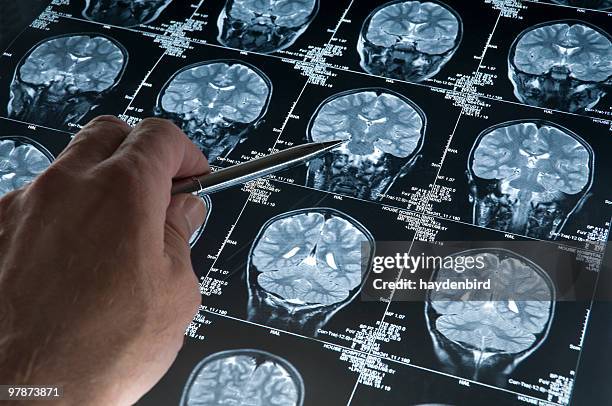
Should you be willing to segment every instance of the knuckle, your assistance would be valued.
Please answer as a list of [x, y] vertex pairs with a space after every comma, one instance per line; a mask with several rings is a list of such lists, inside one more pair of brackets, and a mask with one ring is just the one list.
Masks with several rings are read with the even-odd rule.
[[115, 116], [111, 115], [102, 115], [96, 117], [90, 121], [89, 121], [88, 125], [100, 125], [98, 124], [107, 125], [114, 125], [123, 127], [128, 125], [124, 122], [124, 121]]
[[96, 133], [99, 131], [109, 132], [124, 133], [130, 131], [131, 127], [126, 123], [118, 118], [114, 116], [98, 116], [89, 122], [75, 137], [77, 139], [82, 136], [88, 134]]
[[155, 133], [160, 132], [170, 132], [174, 133], [178, 128], [172, 121], [165, 119], [153, 117], [149, 117], [144, 119], [139, 122], [138, 126], [148, 131], [151, 131]]

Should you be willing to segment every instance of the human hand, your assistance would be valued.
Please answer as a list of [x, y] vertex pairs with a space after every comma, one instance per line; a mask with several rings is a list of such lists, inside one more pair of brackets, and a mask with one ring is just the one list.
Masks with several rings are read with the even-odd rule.
[[0, 384], [63, 385], [65, 398], [57, 404], [99, 405], [125, 405], [134, 403], [156, 383], [171, 365], [183, 343], [184, 331], [200, 305], [198, 283], [190, 262], [189, 238], [205, 219], [205, 207], [201, 199], [192, 195], [170, 196], [172, 179], [209, 172], [206, 158], [175, 125], [166, 120], [144, 119], [134, 129], [113, 116], [102, 116], [93, 120], [82, 129], [48, 169], [25, 188], [7, 194], [0, 201], [0, 372]]

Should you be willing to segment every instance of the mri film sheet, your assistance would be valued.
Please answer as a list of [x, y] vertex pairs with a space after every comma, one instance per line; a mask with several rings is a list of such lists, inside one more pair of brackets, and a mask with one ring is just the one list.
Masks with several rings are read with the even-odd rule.
[[[208, 210], [205, 224], [191, 237], [191, 260], [200, 285], [202, 305], [186, 331], [185, 345], [169, 372], [138, 405], [345, 405], [476, 406], [538, 404], [548, 406], [604, 404], [612, 397], [608, 384], [585, 390], [597, 375], [610, 379], [603, 367], [612, 361], [604, 344], [611, 340], [610, 321], [590, 297], [610, 298], [611, 289], [599, 281], [611, 270], [604, 264], [611, 217], [610, 113], [612, 54], [609, 1], [541, 1], [373, 0], [264, 0], [73, 0], [52, 2], [0, 56], [0, 195], [28, 185], [55, 160], [77, 131], [97, 114], [115, 114], [132, 125], [150, 116], [171, 119], [208, 158], [213, 171], [307, 142], [345, 140], [340, 147], [296, 167], [203, 198]], [[391, 240], [413, 255], [428, 241], [451, 256], [483, 254], [487, 261], [487, 274], [497, 281], [490, 301], [480, 302], [429, 290], [420, 300], [407, 300], [399, 289], [372, 296], [373, 262]], [[434, 270], [430, 282], [456, 279], [460, 270]], [[539, 298], [525, 302], [507, 298], [510, 291], [536, 291]], [[403, 278], [401, 272], [391, 271], [389, 278]]]

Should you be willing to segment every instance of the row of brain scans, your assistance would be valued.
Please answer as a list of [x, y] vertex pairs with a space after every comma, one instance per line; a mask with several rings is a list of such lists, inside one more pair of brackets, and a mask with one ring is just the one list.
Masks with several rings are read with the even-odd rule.
[[[600, 28], [580, 20], [549, 21], [529, 28], [517, 36], [508, 53], [508, 76], [514, 87], [514, 94], [518, 100], [529, 105], [574, 112], [594, 107], [610, 87], [612, 72], [612, 46], [610, 34]], [[435, 76], [457, 51], [462, 40], [463, 24], [460, 15], [449, 6], [439, 1], [408, 1], [398, 0], [384, 4], [373, 10], [363, 23], [357, 43], [361, 68], [370, 74], [407, 81], [419, 82]], [[218, 42], [225, 46], [253, 52], [268, 53], [282, 50], [292, 45], [307, 28], [318, 12], [318, 0], [269, 0], [265, 1], [229, 0], [218, 17]], [[111, 7], [105, 2], [88, 0], [83, 15], [90, 20], [122, 26], [145, 24], [155, 19], [171, 1], [113, 1]], [[604, 9], [612, 7], [609, 0], [557, 0], [556, 3]]]
[[[594, 155], [591, 148], [579, 135], [550, 121], [533, 120], [498, 123], [483, 131], [474, 142], [467, 165], [468, 180], [472, 186], [473, 222], [482, 226], [543, 239], [554, 238], [592, 184]], [[310, 118], [305, 137], [312, 141], [347, 140], [327, 154], [308, 163], [305, 185], [318, 189], [370, 200], [379, 200], [393, 185], [396, 180], [408, 174], [418, 156], [426, 136], [427, 118], [422, 109], [404, 95], [385, 88], [361, 88], [335, 94], [321, 102]], [[258, 68], [238, 60], [215, 60], [201, 62], [182, 68], [170, 78], [159, 93], [154, 114], [174, 121], [207, 156], [211, 162], [226, 156], [249, 135], [266, 114], [273, 90], [271, 80]], [[83, 117], [102, 95], [117, 83], [127, 59], [126, 50], [105, 36], [80, 34], [53, 38], [36, 47], [25, 59], [12, 81], [8, 115], [30, 122], [49, 124], [63, 123]]]
[[[120, 81], [128, 61], [128, 52], [118, 41], [100, 34], [81, 33], [50, 38], [34, 46], [20, 61], [10, 87], [10, 99], [7, 109], [10, 117], [33, 123], [55, 127], [78, 122]], [[516, 38], [508, 54], [508, 77], [512, 81], [516, 98], [526, 104], [575, 112], [594, 107], [605, 94], [612, 82], [612, 41], [608, 33], [584, 21], [550, 21], [527, 29]], [[387, 3], [378, 8], [365, 22], [358, 44], [363, 69], [372, 74], [410, 81], [421, 81], [435, 75], [457, 50], [461, 37], [462, 26], [460, 17], [441, 3], [411, 1]], [[176, 73], [166, 86], [157, 107], [161, 113], [182, 118], [188, 131], [198, 133], [196, 142], [204, 145], [224, 135], [244, 132], [264, 114], [272, 90], [270, 80], [254, 67], [241, 64], [230, 64], [231, 71], [226, 72], [223, 64], [214, 64], [208, 61], [187, 68]], [[306, 5], [304, 1], [280, 1], [273, 4], [293, 19], [302, 15], [297, 11]], [[223, 105], [232, 107], [221, 111], [215, 105], [208, 110], [202, 100], [214, 94], [225, 97]], [[249, 5], [245, 2], [235, 2], [229, 10], [239, 14]], [[290, 17], [273, 19], [278, 25]], [[268, 48], [273, 41], [267, 39], [261, 42]], [[187, 91], [190, 97], [181, 97], [180, 91]], [[231, 27], [243, 27], [237, 23], [232, 23]], [[213, 158], [221, 151], [213, 150]], [[222, 143], [232, 145], [231, 139]]]

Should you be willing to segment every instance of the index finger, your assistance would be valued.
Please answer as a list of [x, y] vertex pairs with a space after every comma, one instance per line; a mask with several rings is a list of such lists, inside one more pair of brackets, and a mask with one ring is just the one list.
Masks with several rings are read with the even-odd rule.
[[147, 194], [153, 193], [160, 200], [166, 202], [162, 210], [166, 209], [170, 199], [172, 180], [206, 173], [211, 170], [205, 156], [177, 126], [169, 120], [154, 118], [148, 118], [141, 121], [128, 135], [108, 161], [112, 165], [114, 161], [128, 164], [137, 173], [139, 180]]

